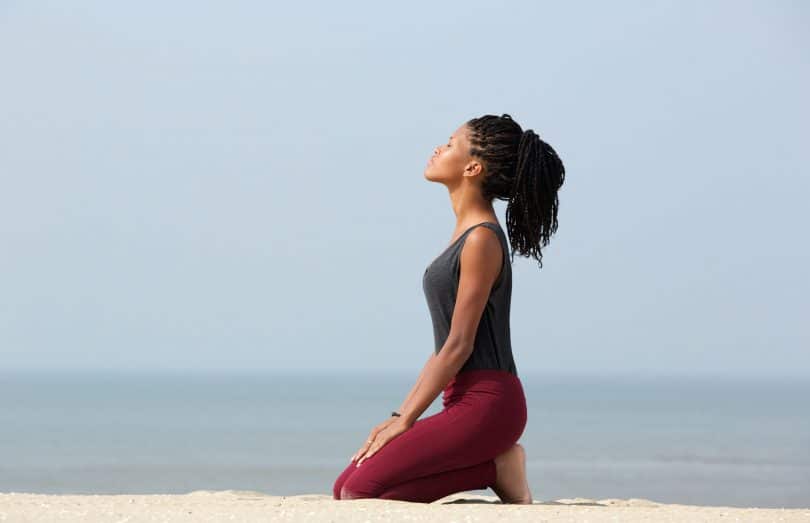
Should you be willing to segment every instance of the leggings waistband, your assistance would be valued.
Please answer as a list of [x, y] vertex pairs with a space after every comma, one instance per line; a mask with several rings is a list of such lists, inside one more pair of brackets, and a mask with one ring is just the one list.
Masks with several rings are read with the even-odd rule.
[[515, 382], [519, 382], [519, 378], [514, 374], [508, 371], [499, 369], [473, 369], [458, 374], [451, 379], [447, 386], [462, 385], [483, 381]]
[[501, 392], [518, 391], [522, 394], [523, 390], [521, 381], [516, 375], [504, 370], [496, 369], [474, 369], [458, 374], [452, 378], [443, 391], [443, 397], [447, 398], [460, 395], [466, 392], [482, 391], [487, 392]]

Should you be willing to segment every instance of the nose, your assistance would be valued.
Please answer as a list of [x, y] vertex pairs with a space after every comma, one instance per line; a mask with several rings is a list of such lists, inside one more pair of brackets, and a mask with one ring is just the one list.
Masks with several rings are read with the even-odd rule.
[[439, 150], [439, 147], [435, 147], [433, 151], [434, 156], [438, 154]]

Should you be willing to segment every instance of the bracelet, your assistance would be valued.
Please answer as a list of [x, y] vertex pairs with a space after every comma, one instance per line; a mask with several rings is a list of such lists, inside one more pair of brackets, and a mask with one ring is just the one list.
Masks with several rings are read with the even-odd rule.
[[401, 414], [395, 411], [392, 411], [391, 416], [397, 416], [397, 417], [401, 416]]

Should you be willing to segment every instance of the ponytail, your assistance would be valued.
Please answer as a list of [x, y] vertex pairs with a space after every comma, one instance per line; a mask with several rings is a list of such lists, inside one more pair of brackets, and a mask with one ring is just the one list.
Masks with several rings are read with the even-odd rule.
[[522, 255], [536, 258], [542, 269], [542, 255], [541, 248], [549, 244], [551, 236], [557, 231], [559, 202], [557, 192], [564, 180], [564, 166], [552, 147], [542, 140], [533, 130], [529, 129], [522, 133], [517, 152], [516, 169], [512, 191], [506, 211], [507, 228], [513, 244], [512, 260], [516, 249]]
[[512, 250], [511, 256], [512, 262], [516, 251], [519, 255], [536, 258], [542, 269], [542, 248], [549, 244], [551, 236], [557, 231], [559, 202], [557, 193], [564, 181], [565, 170], [562, 162], [552, 147], [544, 141], [531, 129], [524, 131], [507, 113], [501, 116], [487, 115], [469, 120], [467, 124], [470, 131], [471, 154], [484, 160], [486, 174], [482, 184], [482, 195], [488, 200], [497, 199], [509, 201], [506, 211], [506, 224]]

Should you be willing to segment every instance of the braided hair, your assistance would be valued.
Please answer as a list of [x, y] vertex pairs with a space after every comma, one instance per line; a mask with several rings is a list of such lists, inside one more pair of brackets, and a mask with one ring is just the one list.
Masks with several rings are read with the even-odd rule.
[[500, 116], [486, 115], [466, 121], [471, 145], [470, 154], [481, 159], [485, 167], [485, 176], [481, 183], [482, 196], [490, 202], [495, 198], [509, 202], [506, 211], [506, 223], [512, 248], [511, 257], [513, 262], [516, 250], [521, 256], [534, 257], [542, 269], [542, 257], [541, 248], [548, 244], [558, 225], [557, 217], [559, 204], [557, 192], [564, 182], [564, 165], [552, 147], [544, 141], [531, 129], [525, 131], [507, 113]]

